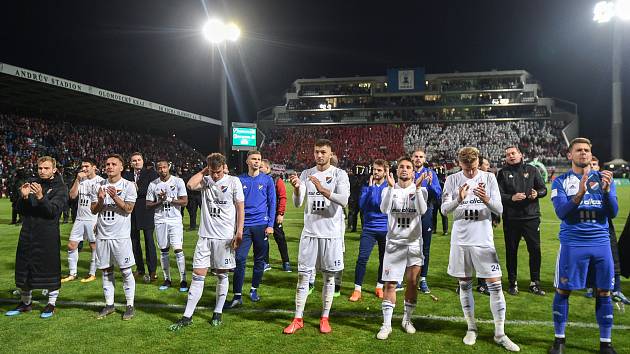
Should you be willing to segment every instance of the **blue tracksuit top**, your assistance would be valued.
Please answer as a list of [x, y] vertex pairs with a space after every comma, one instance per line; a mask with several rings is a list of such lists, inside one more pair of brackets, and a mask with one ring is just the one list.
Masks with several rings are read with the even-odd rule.
[[245, 197], [245, 215], [244, 226], [252, 226], [265, 225], [269, 227], [274, 227], [276, 207], [276, 198], [274, 180], [268, 175], [261, 173], [254, 177], [250, 176], [246, 173], [238, 176], [243, 187], [243, 193]]
[[375, 185], [371, 186], [366, 185], [362, 187], [359, 202], [359, 207], [363, 217], [363, 229], [375, 231], [387, 232], [387, 223], [388, 219], [387, 215], [382, 213], [380, 209], [382, 190], [387, 187], [387, 182], [384, 181], [380, 186]]

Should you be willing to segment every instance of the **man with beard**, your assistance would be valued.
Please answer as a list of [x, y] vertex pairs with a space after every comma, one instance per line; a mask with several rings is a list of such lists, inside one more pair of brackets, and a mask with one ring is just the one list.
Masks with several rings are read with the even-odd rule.
[[32, 310], [32, 289], [43, 289], [48, 290], [48, 303], [43, 310], [40, 317], [45, 318], [52, 317], [55, 311], [57, 299], [61, 285], [60, 244], [59, 218], [68, 201], [68, 191], [61, 177], [57, 174], [55, 159], [49, 156], [45, 156], [38, 159], [38, 179], [25, 183], [20, 188], [20, 197], [17, 202], [18, 211], [22, 216], [23, 224], [20, 234], [16, 254], [15, 277], [16, 286], [21, 289], [21, 302], [15, 309], [7, 312], [6, 316], [14, 316]]

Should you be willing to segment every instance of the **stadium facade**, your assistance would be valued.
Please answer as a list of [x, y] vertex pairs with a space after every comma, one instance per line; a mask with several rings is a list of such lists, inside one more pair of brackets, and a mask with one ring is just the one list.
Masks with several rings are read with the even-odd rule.
[[[437, 125], [454, 127], [465, 123], [469, 127], [477, 125], [479, 130], [484, 130], [484, 126], [492, 123], [495, 130], [537, 130], [537, 123], [552, 127], [556, 142], [566, 146], [567, 142], [578, 134], [579, 129], [576, 103], [544, 96], [542, 85], [528, 72], [524, 70], [473, 72], [461, 72], [441, 74], [425, 74], [423, 67], [404, 69], [389, 69], [386, 75], [330, 78], [300, 79], [294, 81], [284, 95], [285, 101], [283, 105], [270, 107], [258, 113], [258, 125], [267, 129], [294, 126], [369, 125], [374, 124], [401, 124], [408, 131], [403, 143], [407, 151], [415, 145], [426, 143], [409, 138], [409, 130], [412, 126], [421, 135], [422, 129]], [[547, 163], [563, 160], [557, 153], [547, 157], [541, 150], [536, 158], [548, 157]]]

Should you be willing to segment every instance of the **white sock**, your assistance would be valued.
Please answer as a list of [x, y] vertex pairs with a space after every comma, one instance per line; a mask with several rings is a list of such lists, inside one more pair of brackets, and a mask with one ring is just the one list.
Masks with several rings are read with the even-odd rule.
[[161, 254], [161, 258], [160, 258], [164, 276], [165, 280], [170, 280], [170, 266], [169, 261], [170, 263], [169, 257], [169, 253], [167, 250], [166, 252], [162, 251]]
[[505, 299], [502, 290], [502, 286], [501, 281], [497, 281], [492, 283], [488, 283], [488, 290], [490, 294], [490, 307], [493, 317], [495, 325], [495, 337], [501, 337], [505, 335], [504, 328], [506, 305]]
[[395, 304], [388, 300], [384, 300], [382, 303], [383, 321], [383, 326], [391, 328], [391, 322], [395, 305]]
[[298, 272], [298, 281], [296, 290], [295, 303], [296, 305], [295, 318], [303, 318], [303, 313], [308, 295], [309, 287], [309, 282], [311, 278], [311, 274], [314, 271], [310, 271], [306, 272]]
[[131, 268], [126, 268], [121, 270], [123, 278], [123, 286], [127, 304], [127, 306], [134, 306], [135, 288], [135, 279], [133, 276]]
[[114, 276], [113, 271], [109, 271], [103, 270], [103, 288], [105, 299], [106, 305], [110, 306], [114, 304], [115, 279]]
[[362, 290], [362, 286], [360, 285], [355, 284], [355, 291], [357, 291], [361, 292]]
[[323, 305], [322, 313], [322, 317], [329, 317], [329, 313], [332, 306], [334, 296], [335, 284], [335, 280], [336, 274], [327, 272], [323, 272], [323, 277], [322, 298]]
[[412, 303], [405, 300], [404, 303], [404, 307], [403, 322], [411, 321], [413, 313], [416, 307], [416, 303]]
[[460, 291], [459, 293], [461, 306], [468, 326], [468, 331], [477, 331], [476, 321], [474, 315], [474, 299], [472, 289], [472, 280], [468, 280], [466, 281], [459, 281]]
[[180, 273], [180, 280], [182, 281], [186, 281], [185, 260], [184, 254], [183, 250], [175, 253], [176, 260], [179, 273]]
[[72, 275], [76, 276], [77, 274], [77, 265], [79, 257], [78, 251], [79, 250], [76, 249], [72, 250], [68, 250], [68, 260], [69, 274]]
[[26, 305], [30, 305], [32, 302], [32, 290], [21, 290], [21, 301]]
[[382, 283], [377, 282], [376, 287], [378, 289], [383, 289], [384, 284]]
[[89, 272], [89, 275], [95, 276], [96, 272], [96, 251], [97, 250], [93, 249], [91, 251], [91, 260]]
[[48, 303], [54, 306], [56, 305], [56, 302], [59, 295], [59, 289], [55, 289], [57, 290], [49, 291], [48, 296]]
[[311, 270], [309, 274], [309, 281], [307, 281], [311, 284], [315, 284], [316, 278], [316, 272], [315, 270]]
[[205, 276], [199, 275], [193, 273], [191, 285], [189, 289], [188, 295], [188, 299], [186, 304], [186, 308], [183, 316], [190, 318], [193, 314], [196, 307], [202, 295], [203, 291]]
[[214, 312], [217, 313], [222, 313], [222, 310], [225, 303], [228, 292], [229, 286], [229, 278], [227, 273], [217, 273], [216, 296], [216, 300]]

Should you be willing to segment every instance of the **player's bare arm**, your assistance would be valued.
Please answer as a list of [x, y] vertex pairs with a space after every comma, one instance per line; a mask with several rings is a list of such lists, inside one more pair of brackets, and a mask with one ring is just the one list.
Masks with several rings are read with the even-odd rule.
[[197, 191], [201, 190], [202, 186], [201, 182], [202, 182], [204, 176], [207, 175], [209, 170], [207, 166], [205, 168], [190, 178], [190, 179], [187, 184], [187, 186], [190, 190]]

